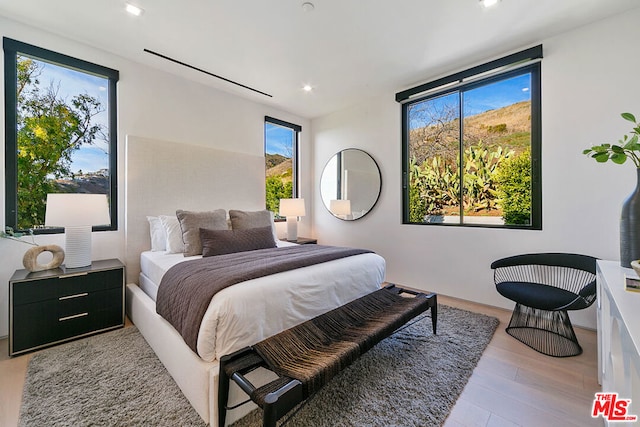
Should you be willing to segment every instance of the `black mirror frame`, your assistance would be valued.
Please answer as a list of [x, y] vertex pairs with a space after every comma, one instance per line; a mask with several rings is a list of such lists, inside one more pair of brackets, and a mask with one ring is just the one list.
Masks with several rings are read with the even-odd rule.
[[[358, 220], [365, 217], [373, 210], [380, 198], [382, 191], [383, 182], [382, 178], [382, 174], [379, 166], [375, 159], [367, 151], [357, 148], [346, 148], [339, 151], [334, 154], [326, 161], [321, 174], [320, 179], [320, 198], [324, 207], [331, 216], [335, 218], [343, 221], [350, 222]], [[370, 158], [378, 173], [379, 181], [379, 186], [378, 190], [377, 195], [371, 206], [364, 215], [354, 219], [348, 219], [337, 216], [331, 212], [329, 208], [326, 204], [322, 196], [322, 189], [321, 185], [322, 181], [322, 177], [324, 173], [329, 162], [336, 156], [341, 153], [346, 151], [359, 151], [363, 153]]]

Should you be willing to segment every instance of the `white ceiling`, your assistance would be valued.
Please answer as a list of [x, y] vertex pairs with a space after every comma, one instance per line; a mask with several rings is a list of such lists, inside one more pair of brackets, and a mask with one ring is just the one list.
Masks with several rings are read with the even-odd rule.
[[[0, 0], [0, 15], [83, 42], [141, 63], [309, 118], [320, 116], [360, 102], [368, 97], [386, 93], [392, 99], [396, 92], [435, 77], [540, 43], [545, 38], [594, 21], [640, 7], [639, 0], [503, 0], [493, 9], [481, 9], [478, 0], [311, 0], [316, 7], [312, 12], [305, 12], [301, 6], [304, 0], [130, 0], [145, 10], [141, 17], [135, 18], [124, 11], [125, 0]], [[270, 98], [142, 52], [146, 48], [270, 94]], [[307, 93], [300, 88], [305, 84], [313, 85], [313, 92]]]

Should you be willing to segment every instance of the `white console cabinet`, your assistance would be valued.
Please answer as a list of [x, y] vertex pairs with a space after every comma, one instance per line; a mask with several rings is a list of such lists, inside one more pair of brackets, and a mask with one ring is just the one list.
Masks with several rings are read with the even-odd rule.
[[617, 392], [620, 398], [632, 399], [629, 414], [640, 415], [640, 293], [625, 291], [625, 276], [638, 277], [633, 269], [621, 268], [619, 261], [606, 261], [598, 260], [597, 265], [598, 367], [598, 378], [604, 392]]

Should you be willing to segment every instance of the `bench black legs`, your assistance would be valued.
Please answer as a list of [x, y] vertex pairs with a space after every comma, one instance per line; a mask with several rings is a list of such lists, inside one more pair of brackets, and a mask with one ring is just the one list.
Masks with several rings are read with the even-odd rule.
[[428, 299], [431, 315], [432, 326], [433, 334], [436, 335], [437, 325], [437, 294], [433, 293], [426, 294], [419, 292], [399, 287], [394, 284], [390, 283], [384, 288], [399, 294], [404, 293]]

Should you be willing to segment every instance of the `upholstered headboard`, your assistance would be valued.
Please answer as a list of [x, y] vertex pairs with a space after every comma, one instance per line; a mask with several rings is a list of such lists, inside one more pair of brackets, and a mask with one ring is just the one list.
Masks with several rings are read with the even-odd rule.
[[200, 211], [223, 209], [259, 210], [265, 207], [265, 188], [264, 157], [213, 149], [205, 146], [148, 139], [134, 136], [127, 136], [126, 144], [125, 207], [125, 260], [127, 272], [127, 283], [138, 283], [140, 270], [140, 252], [150, 249], [149, 225], [146, 216], [155, 216], [165, 214], [174, 214], [177, 209]]

